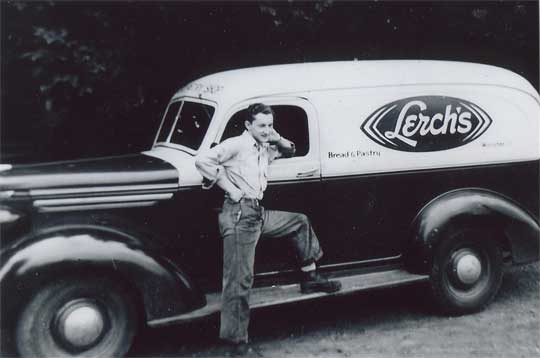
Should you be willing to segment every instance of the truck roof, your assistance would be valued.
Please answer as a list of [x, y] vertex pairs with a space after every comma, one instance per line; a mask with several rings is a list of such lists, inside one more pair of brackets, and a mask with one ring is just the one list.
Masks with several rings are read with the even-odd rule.
[[510, 87], [530, 94], [538, 100], [538, 93], [526, 79], [511, 71], [495, 66], [463, 62], [423, 60], [389, 60], [365, 61], [356, 61], [317, 62], [264, 66], [225, 71], [209, 75], [191, 82], [177, 91], [173, 98], [188, 96], [203, 98], [215, 101], [233, 103], [253, 97], [346, 88], [394, 86], [403, 86], [419, 84], [474, 84]]

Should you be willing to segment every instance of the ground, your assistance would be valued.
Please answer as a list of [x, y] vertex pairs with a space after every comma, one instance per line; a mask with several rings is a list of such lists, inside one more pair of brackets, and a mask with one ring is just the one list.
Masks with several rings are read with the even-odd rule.
[[[430, 303], [428, 291], [425, 284], [358, 294], [259, 310], [253, 313], [250, 330], [252, 351], [248, 353], [248, 357], [462, 357], [540, 357], [540, 262], [535, 264], [507, 269], [500, 291], [494, 301], [483, 311], [468, 316], [450, 317], [439, 315]], [[218, 330], [218, 317], [212, 317], [206, 320], [187, 325], [145, 330], [138, 337], [130, 356], [143, 357], [220, 357], [226, 354], [226, 350], [215, 343]]]

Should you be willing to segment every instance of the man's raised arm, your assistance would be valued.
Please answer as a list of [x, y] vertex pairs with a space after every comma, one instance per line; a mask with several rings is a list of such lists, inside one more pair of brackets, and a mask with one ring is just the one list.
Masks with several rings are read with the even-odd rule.
[[279, 153], [278, 157], [284, 157], [286, 158], [294, 156], [296, 149], [295, 144], [291, 141], [283, 137], [274, 129], [274, 130], [270, 137], [269, 142], [271, 145], [275, 146]]

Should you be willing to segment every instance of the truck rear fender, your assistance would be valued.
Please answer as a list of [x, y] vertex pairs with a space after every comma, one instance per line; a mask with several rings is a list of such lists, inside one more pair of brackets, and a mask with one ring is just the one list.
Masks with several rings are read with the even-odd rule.
[[540, 239], [540, 228], [537, 220], [528, 212], [511, 199], [493, 191], [479, 188], [467, 188], [444, 193], [425, 205], [414, 219], [409, 236], [411, 240], [405, 255], [406, 266], [412, 271], [425, 273], [429, 272], [434, 249], [440, 241], [445, 239], [458, 230], [471, 229], [479, 229], [485, 232], [484, 239], [489, 240], [495, 240], [505, 249], [510, 251], [512, 262], [516, 264], [525, 264], [539, 259]]

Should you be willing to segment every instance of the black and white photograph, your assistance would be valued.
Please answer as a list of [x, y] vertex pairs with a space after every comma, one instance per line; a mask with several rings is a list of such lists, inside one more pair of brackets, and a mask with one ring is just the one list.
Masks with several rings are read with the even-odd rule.
[[506, 0], [462, 1], [338, 0], [223, 1], [49, 0], [38, 1], [0, 0], [0, 356], [5, 357], [448, 357], [540, 357], [540, 45], [539, 2]]

